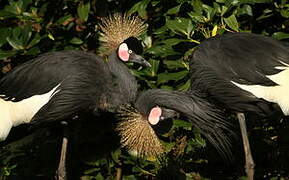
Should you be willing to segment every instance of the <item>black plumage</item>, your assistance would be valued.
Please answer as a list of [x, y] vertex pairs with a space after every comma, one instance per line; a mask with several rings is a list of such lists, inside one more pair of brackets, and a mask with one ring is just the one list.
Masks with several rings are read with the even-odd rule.
[[[230, 135], [234, 134], [231, 129], [230, 123], [223, 119], [222, 112], [213, 105], [214, 104], [209, 103], [203, 95], [197, 91], [190, 91], [186, 92], [178, 91], [173, 91], [161, 89], [152, 89], [144, 92], [139, 95], [134, 106], [138, 113], [133, 117], [142, 119], [139, 121], [144, 121], [148, 122], [149, 116], [153, 108], [157, 107], [161, 109], [160, 122], [180, 115], [186, 118], [194, 126], [200, 130], [201, 134], [209, 140], [223, 156], [229, 158], [231, 157], [230, 142]], [[147, 133], [151, 133], [151, 131], [144, 132], [141, 128], [135, 128], [135, 126], [131, 128], [129, 126], [124, 128], [123, 132], [120, 132], [124, 146], [128, 146], [129, 150], [145, 151], [138, 154], [150, 154], [154, 147], [147, 148], [147, 146], [142, 144], [149, 143], [146, 141], [153, 141], [156, 139], [138, 139], [138, 141], [143, 141], [137, 145], [135, 138]], [[152, 125], [147, 122], [147, 126], [155, 127], [158, 125]], [[137, 135], [131, 136], [131, 134], [138, 134], [142, 134], [138, 136]], [[123, 117], [124, 121], [127, 119]], [[147, 137], [148, 135], [143, 136]]]
[[37, 58], [17, 67], [0, 80], [0, 92], [5, 95], [5, 100], [10, 101], [17, 102], [35, 95], [40, 95], [48, 92], [58, 85], [56, 91], [60, 90], [51, 98], [47, 104], [41, 108], [33, 118], [34, 123], [39, 123], [44, 119], [46, 122], [62, 120], [68, 118], [81, 110], [92, 110], [97, 111], [98, 109], [103, 110], [114, 109], [121, 104], [133, 101], [136, 95], [137, 89], [137, 83], [134, 77], [130, 74], [129, 70], [124, 63], [120, 61], [115, 53], [109, 56], [107, 61], [91, 53], [79, 51], [63, 51], [44, 54]]
[[145, 66], [151, 66], [138, 53], [143, 52], [141, 42], [134, 37], [138, 35], [144, 30], [144, 25], [141, 19], [124, 16], [117, 14], [103, 20], [104, 24], [101, 29], [105, 32], [110, 32], [118, 30], [125, 30], [114, 34], [104, 34], [103, 46], [111, 49], [106, 49], [102, 56], [98, 56], [92, 53], [74, 50], [70, 50], [46, 53], [15, 68], [0, 80], [0, 105], [4, 111], [2, 119], [6, 126], [2, 132], [0, 127], [0, 138], [5, 138], [11, 127], [24, 123], [29, 123], [32, 125], [36, 125], [70, 119], [75, 115], [83, 111], [88, 111], [96, 113], [99, 111], [114, 111], [120, 105], [134, 101], [137, 93], [137, 81], [131, 74], [124, 62], [136, 62]]
[[232, 81], [239, 84], [246, 85], [258, 85], [266, 87], [271, 87], [278, 86], [278, 82], [275, 82], [267, 76], [278, 74], [285, 69], [275, 67], [280, 67], [287, 68], [289, 63], [289, 50], [281, 43], [269, 37], [246, 33], [229, 33], [221, 36], [214, 37], [204, 41], [196, 50], [190, 58], [190, 70], [192, 86], [193, 89], [197, 89], [211, 96], [214, 100], [228, 108], [229, 108], [238, 112], [253, 112], [265, 116], [272, 113], [272, 104], [270, 101], [266, 101], [264, 97], [257, 97], [251, 92], [243, 89], [235, 85]]
[[[101, 56], [86, 52], [73, 50], [47, 53], [29, 61], [15, 68], [4, 77], [0, 81], [0, 140], [5, 140], [11, 128], [20, 124], [28, 123], [32, 126], [37, 126], [55, 122], [60, 122], [64, 120], [73, 120], [75, 116], [85, 112], [93, 113], [97, 115], [100, 112], [114, 112], [118, 109], [120, 105], [134, 102], [137, 91], [137, 82], [124, 62], [136, 62], [147, 67], [151, 65], [138, 54], [143, 52], [141, 42], [135, 38], [144, 31], [145, 27], [143, 22], [138, 17], [128, 17], [125, 15], [116, 14], [102, 20], [101, 30], [103, 31], [102, 38]], [[68, 138], [64, 137], [59, 167], [57, 173], [57, 178], [65, 178], [65, 157]]]
[[287, 93], [289, 86], [289, 49], [282, 43], [272, 38], [254, 34], [246, 33], [230, 33], [211, 38], [206, 40], [198, 47], [190, 58], [191, 89], [197, 89], [203, 93], [206, 93], [215, 103], [233, 111], [237, 113], [241, 130], [246, 158], [246, 171], [249, 179], [253, 179], [254, 175], [254, 162], [251, 153], [247, 133], [244, 113], [253, 113], [263, 117], [289, 115], [289, 101]]

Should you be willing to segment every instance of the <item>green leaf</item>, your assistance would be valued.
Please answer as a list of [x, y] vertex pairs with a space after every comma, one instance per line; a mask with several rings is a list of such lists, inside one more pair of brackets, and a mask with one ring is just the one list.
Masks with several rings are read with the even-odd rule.
[[147, 7], [150, 2], [150, 0], [143, 0], [139, 2], [134, 5], [128, 12], [128, 14], [132, 14], [133, 13], [138, 12], [139, 16], [143, 18], [147, 17], [146, 16], [147, 11], [146, 10]]
[[203, 9], [202, 5], [204, 4], [200, 1], [202, 0], [194, 0], [190, 2], [192, 3], [191, 4], [193, 8], [195, 13], [200, 16], [201, 14], [202, 16]]
[[104, 180], [105, 178], [100, 174], [102, 173], [98, 173], [96, 177], [94, 178], [97, 180]]
[[282, 9], [280, 12], [281, 15], [285, 18], [289, 18], [289, 8], [285, 9]]
[[189, 90], [191, 86], [191, 82], [190, 79], [186, 81], [187, 82], [178, 86], [177, 87], [176, 89], [178, 90], [185, 91]]
[[226, 7], [231, 8], [231, 6], [237, 6], [239, 4], [239, 0], [226, 0], [225, 2], [225, 6], [228, 6]]
[[188, 73], [188, 71], [186, 70], [183, 71], [171, 73], [166, 73], [168, 72], [162, 73], [161, 72], [158, 76], [157, 83], [158, 85], [169, 81], [171, 80], [176, 81], [180, 80], [185, 77]]
[[5, 10], [0, 10], [0, 21], [2, 17], [3, 18], [8, 18], [15, 17], [15, 14], [7, 11]]
[[[215, 15], [217, 11], [218, 10], [214, 8], [205, 4], [203, 4], [203, 7], [202, 5], [204, 12], [205, 10], [206, 16], [204, 16], [206, 22], [212, 21], [212, 20]], [[214, 4], [215, 6], [215, 3]]]
[[22, 28], [21, 27], [21, 31], [20, 40], [25, 47], [28, 43], [32, 35], [32, 27], [30, 26], [26, 26]]
[[204, 23], [208, 20], [207, 19], [205, 16], [201, 15], [200, 15], [197, 13], [193, 12], [189, 12], [188, 14], [192, 20], [193, 22], [198, 23]]
[[40, 53], [40, 50], [38, 46], [36, 46], [34, 47], [29, 49], [25, 54], [26, 55], [36, 55]]
[[184, 62], [180, 60], [166, 60], [162, 62], [168, 67], [166, 68], [170, 69], [185, 68]]
[[124, 176], [123, 175], [122, 180], [137, 180], [137, 178], [133, 175], [129, 175], [128, 176]]
[[31, 48], [32, 47], [38, 43], [40, 42], [40, 40], [44, 37], [42, 37], [37, 33], [34, 37], [30, 42], [27, 47], [27, 48]]
[[119, 163], [120, 160], [119, 160], [121, 153], [120, 149], [116, 149], [118, 150], [111, 152], [111, 156], [114, 162]]
[[182, 42], [190, 42], [187, 40], [175, 38], [170, 38], [168, 39], [163, 40], [159, 43], [166, 45], [173, 46], [178, 44]]
[[49, 39], [53, 40], [54, 41], [55, 40], [54, 36], [50, 33], [47, 34], [49, 35], [47, 35]]
[[12, 1], [8, 2], [11, 4], [7, 6], [5, 6], [5, 11], [9, 12], [16, 15], [20, 15], [22, 12], [23, 5], [23, 1], [21, 0], [17, 1]]
[[1, 51], [0, 49], [0, 59], [4, 59], [15, 55], [16, 53], [16, 51]]
[[7, 41], [14, 49], [19, 50], [20, 50], [24, 49], [23, 45], [20, 43], [18, 39], [14, 39], [9, 37], [6, 38]]
[[177, 34], [184, 35], [188, 37], [188, 39], [191, 35], [194, 29], [194, 27], [191, 20], [186, 18], [177, 18], [174, 20], [167, 20], [166, 25], [170, 30]]
[[85, 169], [84, 174], [89, 175], [87, 174], [91, 174], [100, 170], [100, 168], [92, 168], [87, 170], [86, 171]]
[[89, 12], [90, 10], [90, 3], [85, 4], [81, 3], [80, 3], [77, 9], [77, 13], [80, 19], [84, 21], [87, 21]]
[[57, 23], [62, 24], [68, 20], [73, 18], [72, 15], [68, 14], [70, 15], [66, 15], [62, 17], [57, 20]]
[[246, 15], [253, 16], [253, 12], [251, 6], [246, 4], [247, 5], [242, 6], [239, 10], [238, 8], [238, 15], [244, 15], [245, 14]]
[[182, 120], [173, 120], [173, 127], [176, 128], [181, 128], [179, 127], [186, 128], [191, 128], [192, 127], [192, 123]]
[[70, 41], [71, 44], [79, 45], [83, 43], [84, 42], [80, 39], [76, 37], [73, 37]]
[[10, 36], [11, 32], [11, 29], [9, 28], [0, 28], [0, 47], [7, 42], [6, 37]]
[[32, 0], [23, 0], [23, 6], [22, 7], [23, 11], [26, 11], [28, 5], [29, 5], [34, 1]]
[[179, 39], [175, 38], [171, 38], [169, 39], [163, 40], [154, 44], [151, 48], [147, 49], [147, 51], [145, 52], [150, 53], [156, 55], [156, 56], [165, 57], [172, 55], [177, 55], [181, 53], [175, 51], [172, 46], [176, 45], [181, 42], [189, 42], [189, 40]]
[[155, 60], [151, 59], [152, 60], [149, 60], [150, 65], [151, 64], [150, 72], [151, 70], [151, 77], [152, 77], [156, 76], [159, 68], [159, 65], [160, 61], [159, 60]]
[[165, 26], [161, 26], [163, 27], [157, 29], [152, 33], [156, 35], [161, 35], [167, 31], [169, 29]]
[[239, 25], [237, 20], [235, 16], [236, 15], [231, 15], [230, 17], [226, 18], [224, 18], [225, 23], [233, 30], [235, 31], [239, 31]]
[[146, 51], [148, 53], [156, 55], [156, 56], [165, 57], [167, 56], [181, 54], [177, 52], [173, 50], [173, 49], [170, 44], [166, 44], [164, 45], [155, 45], [150, 48]]
[[273, 33], [272, 37], [278, 40], [287, 39], [289, 38], [289, 33], [280, 32], [277, 32]]
[[173, 15], [178, 13], [180, 9], [181, 5], [182, 4], [178, 5], [170, 9], [165, 13], [168, 15]]
[[241, 3], [239, 4], [245, 4], [249, 3], [249, 4], [264, 3], [271, 3], [274, 1], [270, 0], [237, 0]]

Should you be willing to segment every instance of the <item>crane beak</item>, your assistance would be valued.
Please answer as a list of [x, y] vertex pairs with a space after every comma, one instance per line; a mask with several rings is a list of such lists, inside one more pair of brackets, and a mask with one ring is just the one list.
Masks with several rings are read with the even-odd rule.
[[145, 67], [151, 67], [151, 64], [147, 61], [141, 56], [134, 53], [132, 53], [131, 55], [130, 53], [129, 61], [132, 62], [137, 63]]
[[162, 115], [160, 119], [160, 121], [166, 120], [169, 119], [177, 118], [181, 115], [179, 113], [173, 110], [169, 109], [163, 107], [162, 110]]

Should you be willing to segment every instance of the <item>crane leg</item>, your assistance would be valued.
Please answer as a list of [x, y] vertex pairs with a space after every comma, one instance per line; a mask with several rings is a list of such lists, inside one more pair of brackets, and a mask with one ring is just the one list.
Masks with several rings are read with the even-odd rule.
[[252, 156], [249, 142], [248, 137], [247, 130], [246, 126], [245, 117], [243, 113], [237, 113], [237, 116], [239, 121], [242, 137], [244, 149], [245, 155], [245, 159], [246, 163], [245, 167], [247, 176], [248, 176], [248, 180], [253, 180], [254, 178], [254, 167], [255, 165]]
[[68, 132], [67, 122], [63, 121], [62, 120], [61, 124], [64, 125], [64, 133], [62, 143], [61, 152], [58, 168], [56, 172], [56, 177], [54, 177], [58, 180], [65, 180], [67, 179], [66, 172], [66, 157], [67, 151], [68, 139], [68, 135], [67, 130]]

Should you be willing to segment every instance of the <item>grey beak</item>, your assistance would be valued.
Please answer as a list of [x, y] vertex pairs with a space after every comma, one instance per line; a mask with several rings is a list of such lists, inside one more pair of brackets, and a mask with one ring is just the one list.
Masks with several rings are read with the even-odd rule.
[[137, 63], [145, 67], [151, 67], [151, 64], [147, 61], [141, 56], [134, 53], [133, 52], [130, 56], [130, 57], [129, 61], [132, 62]]

